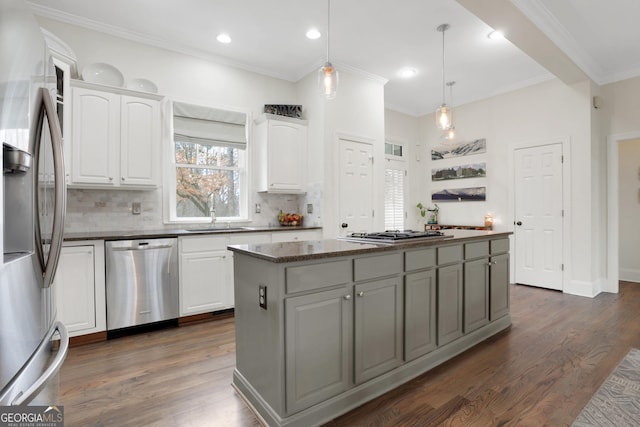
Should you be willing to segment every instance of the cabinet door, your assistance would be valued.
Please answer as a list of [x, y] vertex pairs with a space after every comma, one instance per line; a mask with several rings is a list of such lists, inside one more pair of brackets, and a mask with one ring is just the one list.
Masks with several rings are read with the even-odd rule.
[[402, 364], [403, 334], [403, 295], [400, 277], [382, 280], [355, 285], [354, 346], [354, 356], [355, 380], [356, 384], [369, 380]]
[[76, 246], [74, 247], [63, 247], [60, 258], [54, 284], [57, 308], [57, 318], [64, 323], [71, 335], [79, 335], [72, 333], [95, 328], [96, 326], [95, 275], [94, 268], [94, 246]]
[[492, 321], [509, 313], [509, 254], [502, 254], [502, 255], [491, 257], [490, 280], [490, 320]]
[[350, 363], [352, 355], [351, 341], [352, 313], [352, 297], [342, 288], [285, 299], [285, 334], [286, 412], [290, 414], [319, 403], [348, 389], [350, 385]]
[[464, 267], [464, 332], [468, 333], [488, 323], [489, 321], [489, 277], [488, 258], [481, 258], [476, 260], [465, 262]]
[[289, 242], [297, 241], [316, 240], [321, 240], [321, 230], [298, 230], [296, 231], [280, 231], [272, 233], [272, 243]]
[[303, 191], [306, 185], [305, 173], [306, 169], [306, 146], [307, 130], [306, 126], [299, 125], [294, 123], [282, 122], [270, 120], [268, 127], [268, 169], [267, 174], [268, 178], [268, 191]]
[[227, 287], [225, 283], [227, 279], [228, 264], [226, 258], [226, 249], [208, 252], [184, 253], [180, 255], [180, 315], [185, 316], [224, 309], [229, 306], [227, 295]]
[[437, 298], [438, 304], [438, 347], [446, 344], [462, 336], [463, 332], [463, 269], [462, 264], [454, 264], [446, 267], [439, 268], [437, 273], [438, 277], [438, 294]]
[[157, 186], [158, 155], [161, 147], [160, 132], [160, 110], [158, 101], [128, 96], [121, 96], [121, 116], [120, 167], [120, 186]]
[[95, 184], [111, 186], [115, 185], [118, 172], [118, 149], [120, 134], [120, 109], [119, 96], [115, 94], [82, 88], [73, 88], [73, 110], [71, 152], [71, 184]]
[[415, 273], [407, 274], [405, 278], [405, 308], [404, 312], [405, 320], [404, 351], [406, 361], [414, 359], [436, 348], [436, 274], [434, 269]]

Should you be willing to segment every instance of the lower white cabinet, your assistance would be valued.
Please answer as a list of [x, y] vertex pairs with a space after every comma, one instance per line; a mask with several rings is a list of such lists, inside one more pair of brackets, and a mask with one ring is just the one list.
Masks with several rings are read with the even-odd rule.
[[62, 249], [54, 284], [54, 292], [57, 310], [57, 319], [63, 322], [67, 328], [70, 336], [75, 336], [104, 331], [106, 330], [106, 315], [104, 270], [104, 241], [86, 241], [66, 243]]
[[179, 237], [179, 272], [180, 294], [180, 316], [185, 316], [221, 310], [232, 306], [232, 280], [230, 273], [227, 248], [230, 238], [226, 235], [211, 237], [207, 236]]

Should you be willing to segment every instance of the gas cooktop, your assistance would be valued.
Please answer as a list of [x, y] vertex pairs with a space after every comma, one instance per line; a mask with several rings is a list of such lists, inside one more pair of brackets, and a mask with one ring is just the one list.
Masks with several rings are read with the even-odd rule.
[[359, 232], [351, 233], [338, 239], [359, 242], [382, 243], [397, 243], [414, 241], [419, 240], [425, 240], [451, 238], [454, 236], [446, 235], [440, 231], [431, 230], [427, 231], [401, 230], [388, 230], [383, 232], [375, 232], [367, 233]]

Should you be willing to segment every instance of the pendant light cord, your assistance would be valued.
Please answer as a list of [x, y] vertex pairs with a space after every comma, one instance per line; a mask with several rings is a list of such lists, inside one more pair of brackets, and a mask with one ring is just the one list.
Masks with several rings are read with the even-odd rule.
[[445, 31], [447, 30], [448, 26], [447, 24], [443, 24], [441, 27], [442, 35], [442, 101], [442, 105], [446, 105], [445, 98]]
[[330, 17], [331, 1], [327, 0], [327, 5], [328, 3], [327, 10], [327, 34], [326, 55], [326, 62], [330, 62], [329, 58], [330, 38]]

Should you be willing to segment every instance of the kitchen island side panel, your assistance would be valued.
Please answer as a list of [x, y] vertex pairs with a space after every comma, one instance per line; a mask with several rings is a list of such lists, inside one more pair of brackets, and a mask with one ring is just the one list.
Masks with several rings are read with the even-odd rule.
[[[270, 406], [280, 413], [284, 413], [284, 338], [281, 326], [284, 322], [283, 291], [280, 284], [284, 283], [284, 269], [279, 265], [238, 253], [234, 253], [234, 275], [236, 342], [236, 368]], [[267, 303], [266, 309], [259, 307], [259, 285], [266, 285], [267, 293], [266, 297]]]

